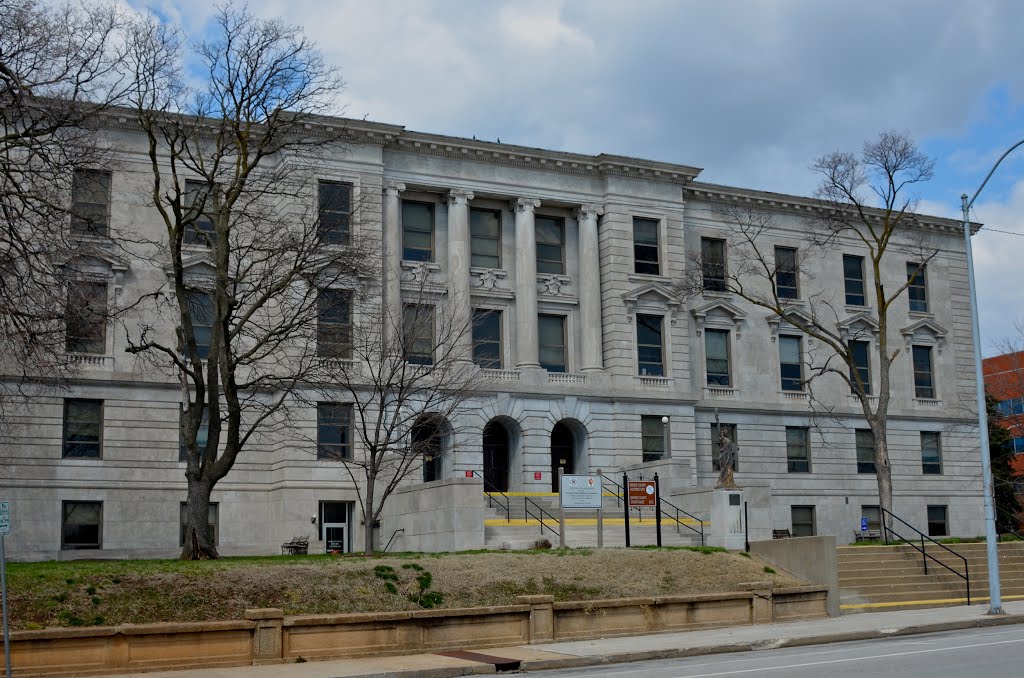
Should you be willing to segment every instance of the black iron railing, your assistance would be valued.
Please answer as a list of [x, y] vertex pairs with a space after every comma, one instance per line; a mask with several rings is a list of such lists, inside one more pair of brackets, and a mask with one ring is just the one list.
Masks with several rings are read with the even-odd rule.
[[[887, 546], [890, 541], [890, 535], [896, 538], [892, 540], [907, 544], [922, 554], [922, 561], [925, 575], [928, 575], [928, 560], [930, 559], [966, 582], [966, 597], [967, 605], [971, 605], [971, 595], [968, 559], [933, 539], [886, 509], [881, 507], [883, 540]], [[935, 545], [963, 561], [964, 572], [960, 573], [948, 565], [927, 552], [925, 548], [925, 540]], [[887, 520], [885, 520], [886, 516], [890, 517], [918, 535], [921, 546], [907, 539], [894, 530]]]
[[404, 528], [399, 528], [394, 531], [389, 540], [383, 551], [386, 552], [388, 551], [397, 534], [404, 533]]
[[1013, 526], [1019, 523], [1016, 516], [1010, 512], [997, 506], [995, 507], [1003, 519], [1001, 524], [998, 516], [996, 521], [1003, 534], [1011, 535], [1019, 540], [1024, 541], [1024, 538]]
[[[619, 507], [628, 501], [626, 490], [623, 486], [603, 473], [599, 473], [604, 482], [610, 483], [615, 489], [611, 492], [616, 498], [616, 506]], [[630, 507], [638, 513], [638, 520], [642, 521], [642, 512], [640, 507]]]
[[[511, 522], [511, 498], [503, 492], [494, 487], [482, 474], [475, 470], [471, 471], [475, 477], [479, 477], [483, 482], [484, 488], [488, 498], [488, 506], [493, 508], [493, 504], [497, 504], [501, 508], [505, 510], [506, 514], [507, 522]], [[497, 495], [504, 499], [504, 502], [496, 496]]]
[[[543, 535], [545, 529], [551, 531], [554, 536], [559, 537], [559, 531], [553, 528], [545, 522], [545, 518], [553, 522], [558, 525], [560, 521], [545, 510], [545, 509], [528, 497], [523, 496], [524, 504], [524, 513], [527, 520], [532, 518], [537, 519], [540, 525], [540, 533]], [[534, 507], [535, 514], [530, 510], [530, 506]]]
[[[675, 513], [674, 519], [676, 524], [677, 533], [679, 533], [679, 527], [682, 526], [694, 532], [699, 535], [701, 542], [701, 546], [705, 546], [705, 538], [702, 520], [684, 510], [681, 509], [666, 499], [661, 498], [660, 502], [662, 507], [662, 514], [667, 512], [663, 509], [666, 505], [672, 509]], [[684, 515], [696, 522], [697, 526], [696, 528], [689, 524], [680, 520], [680, 514]]]
[[[524, 517], [527, 521], [532, 518], [539, 521], [542, 535], [545, 529], [551, 531], [557, 537], [559, 532], [545, 523], [545, 518], [558, 525], [558, 520], [530, 498], [524, 496]], [[492, 501], [505, 511], [507, 522], [511, 523], [511, 514], [512, 498], [502, 491], [493, 486], [479, 471], [473, 470], [473, 476], [483, 479], [484, 489], [488, 496], [489, 506]]]

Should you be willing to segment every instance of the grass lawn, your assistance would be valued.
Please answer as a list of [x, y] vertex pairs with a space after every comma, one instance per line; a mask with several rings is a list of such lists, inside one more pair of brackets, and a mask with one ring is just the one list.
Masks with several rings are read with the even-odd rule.
[[11, 627], [16, 629], [160, 622], [241, 619], [245, 608], [282, 607], [287, 615], [418, 609], [421, 605], [410, 598], [424, 592], [441, 594], [426, 598], [424, 605], [453, 608], [511, 604], [521, 594], [549, 594], [559, 601], [731, 591], [741, 582], [771, 579], [779, 586], [801, 584], [753, 559], [715, 549], [665, 548], [483, 552], [447, 554], [389, 554], [383, 557], [317, 555], [225, 558], [215, 561], [187, 562], [174, 560], [66, 561], [8, 564], [8, 584]]

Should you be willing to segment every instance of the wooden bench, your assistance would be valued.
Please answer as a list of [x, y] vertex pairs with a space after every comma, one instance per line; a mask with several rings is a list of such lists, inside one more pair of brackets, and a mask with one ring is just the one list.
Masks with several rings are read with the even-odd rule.
[[293, 537], [290, 541], [286, 542], [281, 545], [282, 555], [304, 555], [308, 553], [308, 536], [302, 537]]
[[855, 531], [855, 542], [869, 541], [876, 540], [881, 540], [881, 530], [862, 530], [860, 531]]
[[774, 540], [775, 539], [789, 538], [792, 536], [789, 529], [774, 529], [772, 535]]

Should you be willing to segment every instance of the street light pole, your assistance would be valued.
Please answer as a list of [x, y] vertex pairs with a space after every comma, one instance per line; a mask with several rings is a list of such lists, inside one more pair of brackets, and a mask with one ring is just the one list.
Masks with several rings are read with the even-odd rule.
[[962, 203], [963, 225], [967, 261], [971, 311], [980, 442], [982, 466], [986, 538], [990, 602], [989, 614], [995, 615], [1004, 614], [1001, 602], [1001, 592], [998, 561], [998, 539], [995, 522], [995, 515], [985, 391], [983, 376], [979, 320], [977, 308], [977, 297], [972, 248], [969, 212], [970, 208], [999, 165], [1013, 150], [1024, 144], [1023, 139], [1008, 149], [996, 162], [980, 186], [971, 198], [965, 193], [961, 196]]

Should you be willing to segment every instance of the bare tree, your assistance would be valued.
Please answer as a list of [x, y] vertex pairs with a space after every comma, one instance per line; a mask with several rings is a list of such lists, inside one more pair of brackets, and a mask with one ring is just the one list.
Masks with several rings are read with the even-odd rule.
[[[915, 212], [914, 185], [932, 178], [934, 164], [906, 134], [890, 131], [865, 144], [860, 155], [836, 152], [818, 158], [812, 166], [820, 176], [815, 216], [805, 221], [807, 246], [800, 251], [776, 248], [780, 228], [776, 214], [763, 209], [731, 205], [720, 208], [719, 215], [729, 228], [728, 255], [710, 246], [690, 255], [693, 264], [677, 287], [680, 293], [691, 298], [706, 291], [731, 293], [774, 314], [775, 322], [785, 322], [819, 344], [807, 357], [801, 374], [793, 377], [793, 387], [805, 388], [824, 375], [837, 375], [858, 400], [872, 434], [880, 507], [892, 511], [892, 479], [887, 440], [887, 418], [891, 399], [890, 372], [901, 351], [891, 336], [894, 305], [918, 279], [938, 250], [930, 244]], [[867, 307], [861, 317], [849, 322], [846, 299], [827, 286], [803, 292], [801, 301], [796, 301], [798, 272], [811, 268], [802, 264], [832, 256], [839, 241], [845, 238], [858, 243], [867, 255], [871, 284], [862, 276], [861, 298], [854, 305]], [[886, 270], [894, 260], [915, 262], [918, 267], [893, 285]], [[877, 358], [879, 381], [874, 385], [864, 362], [868, 351]], [[832, 404], [822, 404], [831, 412]]]
[[[422, 470], [424, 480], [442, 479], [442, 455], [455, 453], [464, 411], [480, 392], [481, 375], [466, 341], [472, 334], [472, 319], [454, 310], [430, 285], [425, 274], [415, 289], [406, 291], [405, 303], [397, 317], [386, 305], [366, 303], [360, 321], [353, 324], [350, 360], [339, 361], [335, 379], [351, 405], [345, 404], [341, 416], [349, 418], [353, 445], [336, 448], [335, 457], [343, 463], [357, 491], [364, 527], [364, 552], [371, 555], [375, 549], [375, 529], [389, 496], [403, 483]], [[318, 455], [330, 456], [332, 450], [319, 446]]]
[[223, 7], [217, 12], [209, 39], [195, 45], [193, 57], [204, 69], [198, 90], [181, 83], [181, 43], [175, 31], [151, 17], [134, 25], [129, 45], [136, 87], [131, 96], [137, 122], [143, 131], [150, 176], [147, 201], [159, 216], [162, 234], [139, 251], [168, 272], [166, 285], [137, 299], [128, 331], [129, 351], [165, 367], [181, 384], [183, 408], [180, 427], [188, 489], [183, 559], [215, 558], [218, 554], [208, 527], [209, 498], [216, 484], [231, 471], [240, 453], [259, 438], [288, 426], [290, 408], [302, 403], [306, 387], [324, 380], [324, 364], [315, 341], [326, 289], [359, 287], [361, 277], [373, 273], [373, 257], [361, 248], [348, 229], [350, 205], [342, 195], [334, 204], [317, 203], [315, 169], [327, 153], [343, 153], [341, 127], [325, 125], [321, 116], [331, 112], [342, 82], [297, 27], [254, 17], [245, 10]]

